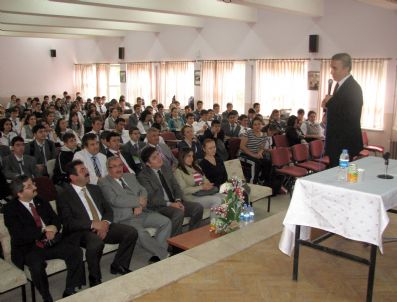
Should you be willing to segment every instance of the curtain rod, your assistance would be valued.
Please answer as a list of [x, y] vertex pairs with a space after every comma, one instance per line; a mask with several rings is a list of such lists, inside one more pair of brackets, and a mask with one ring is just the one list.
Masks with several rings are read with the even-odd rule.
[[[393, 58], [352, 58], [352, 60], [393, 60]], [[318, 61], [325, 60], [331, 60], [331, 58], [316, 58], [312, 60], [320, 60]]]

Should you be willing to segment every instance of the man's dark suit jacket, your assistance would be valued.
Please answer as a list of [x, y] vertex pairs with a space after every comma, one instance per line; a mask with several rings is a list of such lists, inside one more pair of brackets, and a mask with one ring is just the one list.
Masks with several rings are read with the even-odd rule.
[[[35, 246], [35, 241], [43, 239], [43, 234], [41, 229], [37, 227], [32, 215], [19, 200], [15, 199], [5, 205], [4, 218], [4, 222], [7, 227], [11, 237], [11, 257], [16, 266], [23, 269], [24, 263], [24, 256], [30, 252]], [[33, 201], [40, 217], [46, 225], [55, 225], [59, 231], [61, 227], [60, 220], [48, 202], [42, 200], [38, 197], [35, 197]]]
[[[92, 222], [79, 196], [70, 184], [67, 184], [65, 190], [58, 195], [56, 202], [58, 211], [64, 227], [63, 232], [65, 234], [69, 234], [75, 232], [90, 230]], [[86, 187], [90, 194], [92, 199], [102, 216], [102, 220], [113, 222], [113, 212], [111, 207], [105, 199], [99, 187], [95, 185], [87, 184]]]
[[[164, 199], [164, 193], [162, 185], [159, 179], [153, 170], [146, 165], [137, 177], [140, 183], [146, 190], [148, 194], [148, 201], [147, 208], [154, 210], [168, 205]], [[171, 169], [166, 165], [162, 165], [161, 171], [164, 177], [166, 182], [172, 193], [175, 200], [179, 199], [181, 200], [183, 195], [182, 191], [173, 174]]]
[[239, 135], [241, 127], [237, 123], [234, 125], [234, 129], [232, 133], [230, 125], [229, 123], [224, 123], [221, 128], [224, 133], [225, 136], [232, 137], [239, 137]]
[[[31, 142], [26, 144], [25, 147], [25, 154], [28, 155], [35, 157], [37, 160], [37, 164], [45, 164], [41, 159], [41, 154], [39, 146], [37, 144], [36, 139]], [[44, 145], [45, 154], [47, 161], [56, 158], [56, 149], [55, 144], [51, 141], [47, 139], [44, 142], [45, 147]]]
[[325, 146], [325, 152], [330, 158], [331, 162], [331, 166], [337, 166], [342, 149], [347, 149], [351, 157], [357, 156], [363, 148], [363, 145], [360, 121], [363, 103], [362, 91], [360, 86], [351, 75], [338, 89], [326, 105], [327, 111], [326, 141]]
[[137, 157], [140, 158], [140, 154], [142, 149], [146, 147], [146, 143], [139, 141], [138, 143], [138, 147], [139, 151], [137, 153], [137, 151], [133, 146], [131, 141], [129, 141], [129, 142], [121, 146], [121, 151], [124, 157], [128, 164], [134, 171], [137, 175], [142, 169], [144, 164], [138, 164], [134, 161], [133, 157]]
[[[3, 159], [3, 163], [4, 167], [3, 168], [4, 176], [8, 179], [12, 180], [16, 178], [17, 176], [21, 175], [20, 167], [18, 161], [14, 155], [15, 154], [11, 154]], [[32, 178], [36, 177], [41, 176], [41, 174], [37, 169], [36, 164], [36, 160], [33, 156], [27, 155], [23, 155], [23, 168], [24, 174]]]

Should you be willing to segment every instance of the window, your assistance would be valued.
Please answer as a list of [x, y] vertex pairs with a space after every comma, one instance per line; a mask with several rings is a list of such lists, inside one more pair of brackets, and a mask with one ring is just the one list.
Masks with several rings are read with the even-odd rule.
[[108, 98], [109, 100], [113, 99], [113, 98], [118, 100], [121, 94], [120, 85], [120, 65], [118, 64], [110, 64], [109, 75], [109, 93]]

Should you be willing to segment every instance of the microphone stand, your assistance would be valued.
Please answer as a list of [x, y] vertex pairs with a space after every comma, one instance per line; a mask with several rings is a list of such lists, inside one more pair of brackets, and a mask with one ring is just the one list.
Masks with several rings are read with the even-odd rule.
[[387, 158], [385, 161], [385, 174], [381, 174], [377, 176], [378, 178], [383, 179], [392, 179], [395, 178], [391, 175], [389, 175], [387, 174], [388, 170], [389, 161]]

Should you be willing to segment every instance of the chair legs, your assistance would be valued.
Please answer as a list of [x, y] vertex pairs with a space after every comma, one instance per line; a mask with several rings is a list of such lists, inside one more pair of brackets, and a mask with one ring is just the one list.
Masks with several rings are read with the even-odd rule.
[[25, 302], [27, 301], [26, 296], [26, 289], [25, 285], [23, 285], [21, 286], [22, 296], [22, 301]]
[[271, 196], [268, 196], [268, 203], [267, 212], [270, 212], [271, 198]]
[[35, 289], [35, 287], [32, 281], [29, 281], [30, 283], [31, 290], [32, 302], [36, 302]]

